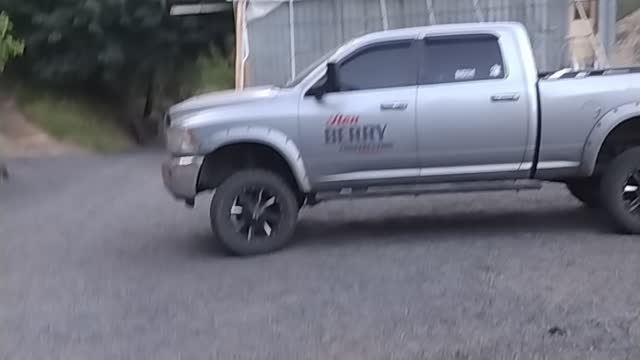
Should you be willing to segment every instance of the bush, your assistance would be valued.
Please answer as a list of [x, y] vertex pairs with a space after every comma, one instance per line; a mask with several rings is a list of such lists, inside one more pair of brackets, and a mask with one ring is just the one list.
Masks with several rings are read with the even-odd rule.
[[[181, 85], [177, 78], [183, 68], [188, 67], [213, 44], [221, 44], [225, 36], [233, 32], [233, 15], [232, 11], [204, 16], [169, 16], [166, 0], [75, 0], [53, 1], [31, 0], [0, 0], [0, 8], [10, 13], [16, 34], [24, 38], [27, 50], [22, 58], [12, 65], [17, 79], [31, 83], [43, 83], [65, 94], [76, 91], [107, 99], [118, 114], [117, 118], [125, 129], [132, 132], [133, 138], [142, 145], [153, 136], [156, 128], [150, 118], [155, 112], [162, 112], [162, 99], [173, 97]], [[160, 82], [174, 86], [156, 86]]]
[[2, 72], [9, 60], [22, 54], [24, 50], [24, 44], [22, 41], [18, 40], [12, 35], [13, 25], [9, 18], [4, 12], [0, 12], [0, 72]]
[[184, 84], [180, 96], [183, 98], [209, 92], [234, 88], [234, 70], [232, 64], [215, 50], [211, 50], [209, 54], [200, 56], [195, 62], [191, 68], [186, 70], [182, 80]]

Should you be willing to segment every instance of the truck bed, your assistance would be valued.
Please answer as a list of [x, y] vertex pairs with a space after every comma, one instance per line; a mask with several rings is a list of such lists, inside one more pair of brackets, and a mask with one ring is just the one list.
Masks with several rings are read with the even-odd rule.
[[547, 175], [541, 174], [543, 178], [554, 178], [570, 175], [573, 167], [578, 167], [583, 161], [582, 156], [587, 139], [599, 120], [606, 114], [620, 106], [640, 100], [640, 67], [625, 67], [612, 69], [571, 71], [563, 70], [541, 75], [538, 85], [540, 109], [540, 146], [539, 161], [544, 164], [557, 164], [566, 174], [549, 171]]

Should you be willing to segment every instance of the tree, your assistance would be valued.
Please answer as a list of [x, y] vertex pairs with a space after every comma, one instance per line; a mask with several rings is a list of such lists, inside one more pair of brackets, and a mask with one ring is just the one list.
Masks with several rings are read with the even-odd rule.
[[194, 59], [209, 48], [209, 44], [233, 27], [231, 19], [216, 19], [200, 17], [170, 17], [162, 0], [72, 0], [58, 1], [36, 0], [0, 0], [0, 8], [8, 8], [14, 19], [16, 31], [23, 36], [29, 50], [22, 62], [34, 78], [66, 84], [90, 83], [90, 87], [105, 85], [121, 93], [123, 83], [130, 85], [132, 81], [148, 78], [150, 71], [161, 69], [173, 70]]
[[[196, 16], [170, 17], [164, 0], [67, 0], [63, 1], [41, 0], [0, 0], [0, 8], [5, 9], [11, 14], [17, 34], [23, 37], [28, 50], [16, 65], [22, 76], [37, 81], [45, 81], [50, 85], [100, 96], [101, 100], [113, 102], [124, 113], [119, 116], [140, 140], [141, 128], [137, 122], [141, 117], [149, 115], [152, 102], [148, 100], [159, 93], [157, 83], [173, 84], [184, 67], [189, 67], [201, 54], [209, 52], [210, 44], [223, 44], [226, 37], [233, 29], [233, 18], [231, 13], [220, 16]], [[169, 85], [166, 89], [177, 88]]]
[[13, 25], [8, 16], [4, 12], [0, 12], [0, 72], [2, 72], [9, 60], [22, 54], [24, 50], [24, 43], [13, 36], [12, 33]]

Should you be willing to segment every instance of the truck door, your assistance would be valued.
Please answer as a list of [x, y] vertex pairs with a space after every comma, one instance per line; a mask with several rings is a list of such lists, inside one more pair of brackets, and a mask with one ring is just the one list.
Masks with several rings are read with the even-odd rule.
[[[525, 75], [518, 69], [510, 69], [504, 59], [502, 40], [493, 35], [465, 35], [429, 37], [423, 41], [421, 67], [418, 86], [417, 121], [419, 155], [422, 178], [442, 178], [451, 180], [471, 178], [477, 180], [496, 178], [500, 179], [520, 177], [529, 169], [522, 163], [528, 143], [527, 138], [530, 123]], [[519, 60], [514, 48], [507, 59]]]
[[[341, 184], [368, 181], [372, 184], [416, 177], [419, 173], [417, 161], [417, 138], [415, 130], [418, 63], [416, 56], [418, 49], [414, 40], [404, 39], [374, 43], [358, 49], [336, 64], [340, 86], [338, 91], [326, 94], [320, 100], [308, 95], [302, 98], [299, 109], [299, 119], [301, 139], [301, 149], [310, 180], [316, 186]], [[326, 81], [323, 77], [318, 83]]]

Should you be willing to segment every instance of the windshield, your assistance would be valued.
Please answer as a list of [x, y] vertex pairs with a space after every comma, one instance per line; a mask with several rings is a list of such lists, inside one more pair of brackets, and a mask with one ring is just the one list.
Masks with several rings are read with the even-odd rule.
[[292, 80], [283, 86], [283, 88], [292, 88], [296, 86], [302, 82], [305, 78], [319, 66], [326, 61], [336, 52], [339, 47], [337, 47], [328, 52], [320, 58], [306, 68], [301, 72]]

